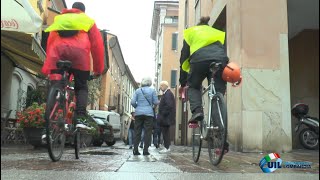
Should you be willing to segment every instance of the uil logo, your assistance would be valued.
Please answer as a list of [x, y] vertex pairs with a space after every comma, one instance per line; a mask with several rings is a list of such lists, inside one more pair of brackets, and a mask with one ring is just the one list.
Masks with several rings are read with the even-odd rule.
[[259, 165], [261, 169], [264, 173], [270, 173], [278, 169], [279, 168], [281, 168], [282, 160], [281, 158], [280, 160], [280, 155], [276, 153], [271, 153], [267, 155], [261, 159]]

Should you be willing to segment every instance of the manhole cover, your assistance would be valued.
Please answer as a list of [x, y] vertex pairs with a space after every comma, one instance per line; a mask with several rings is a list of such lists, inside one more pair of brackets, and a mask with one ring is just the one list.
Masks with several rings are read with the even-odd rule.
[[99, 151], [88, 151], [86, 152], [79, 152], [82, 154], [99, 155], [118, 155], [118, 154], [113, 152]]

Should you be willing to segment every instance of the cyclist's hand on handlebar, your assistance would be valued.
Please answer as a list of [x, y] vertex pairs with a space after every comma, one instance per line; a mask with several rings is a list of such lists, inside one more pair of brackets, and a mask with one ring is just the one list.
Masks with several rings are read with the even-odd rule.
[[180, 84], [179, 88], [178, 93], [179, 91], [179, 98], [182, 98], [182, 94], [184, 93], [186, 86], [181, 86]]

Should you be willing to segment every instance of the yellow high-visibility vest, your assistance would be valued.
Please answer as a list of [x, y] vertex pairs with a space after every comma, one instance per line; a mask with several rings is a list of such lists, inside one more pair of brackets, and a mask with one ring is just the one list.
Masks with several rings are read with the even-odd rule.
[[86, 14], [82, 13], [68, 13], [64, 14], [55, 16], [54, 23], [48, 27], [45, 31], [46, 32], [56, 31], [61, 30], [82, 30], [86, 32], [88, 32], [94, 24], [95, 23], [94, 20], [87, 16]]
[[[207, 25], [201, 25], [197, 26], [191, 27], [185, 30], [184, 31], [184, 38], [186, 42], [190, 47], [190, 56], [195, 52], [201, 48], [209, 45], [218, 41], [222, 44], [224, 44], [225, 38], [225, 32], [218, 30]], [[189, 58], [188, 58], [182, 63], [182, 68], [185, 72], [189, 72], [190, 70], [190, 65]]]

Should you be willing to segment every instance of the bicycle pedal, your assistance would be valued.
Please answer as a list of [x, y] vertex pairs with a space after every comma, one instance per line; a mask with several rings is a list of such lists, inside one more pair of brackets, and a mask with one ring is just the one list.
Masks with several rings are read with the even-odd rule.
[[189, 125], [189, 128], [198, 128], [199, 127], [198, 123], [189, 123], [188, 127]]

